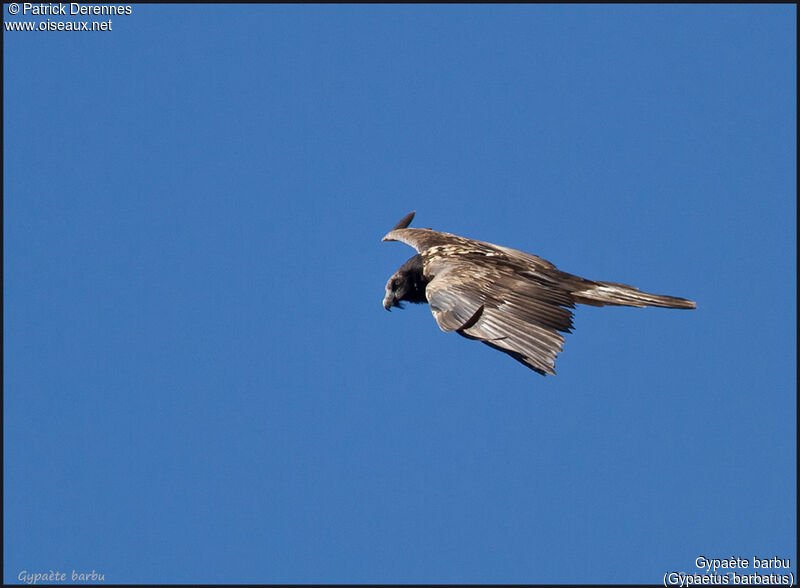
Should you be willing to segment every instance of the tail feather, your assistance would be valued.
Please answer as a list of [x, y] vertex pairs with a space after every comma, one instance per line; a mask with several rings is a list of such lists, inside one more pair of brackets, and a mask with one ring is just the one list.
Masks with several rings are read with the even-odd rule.
[[608, 282], [591, 282], [583, 284], [584, 288], [571, 292], [572, 296], [577, 303], [586, 304], [595, 306], [614, 305], [641, 307], [651, 306], [680, 309], [692, 309], [696, 308], [695, 302], [682, 298], [670, 296], [653, 294], [643, 292], [634, 287], [623, 284]]

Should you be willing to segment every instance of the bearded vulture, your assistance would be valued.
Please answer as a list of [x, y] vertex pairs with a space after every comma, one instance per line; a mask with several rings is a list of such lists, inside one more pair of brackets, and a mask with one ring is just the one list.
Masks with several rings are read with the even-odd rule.
[[411, 211], [381, 241], [401, 241], [418, 251], [394, 273], [386, 284], [383, 305], [388, 311], [393, 307], [402, 308], [402, 302], [428, 303], [439, 326], [445, 332], [453, 331], [467, 338], [477, 340], [505, 353], [540, 374], [555, 374], [554, 361], [564, 342], [563, 333], [572, 332], [572, 309], [577, 304], [597, 306], [611, 305], [639, 307], [651, 306], [691, 310], [697, 305], [688, 299], [647, 293], [625, 284], [588, 280], [559, 270], [551, 263], [537, 256], [513, 249], [430, 229], [408, 228], [415, 214]]

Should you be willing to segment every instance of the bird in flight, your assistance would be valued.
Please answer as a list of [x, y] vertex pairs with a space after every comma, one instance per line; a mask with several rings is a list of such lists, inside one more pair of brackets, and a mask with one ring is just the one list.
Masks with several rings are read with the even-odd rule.
[[401, 241], [419, 252], [401, 266], [386, 283], [384, 308], [402, 307], [402, 302], [428, 303], [440, 328], [484, 343], [507, 354], [540, 374], [554, 374], [555, 359], [564, 342], [563, 333], [572, 332], [572, 309], [576, 304], [693, 309], [697, 305], [688, 299], [647, 293], [625, 284], [588, 280], [559, 270], [551, 263], [537, 256], [509, 248], [430, 229], [408, 228], [415, 214], [411, 211], [381, 241]]

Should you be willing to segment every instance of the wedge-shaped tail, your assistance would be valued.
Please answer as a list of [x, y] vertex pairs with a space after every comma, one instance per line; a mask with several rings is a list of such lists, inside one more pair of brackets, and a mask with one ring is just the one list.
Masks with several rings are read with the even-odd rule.
[[692, 309], [696, 308], [695, 302], [677, 297], [647, 293], [628, 285], [609, 282], [590, 282], [587, 288], [571, 292], [574, 301], [578, 303], [596, 306], [613, 305], [639, 307], [649, 306], [679, 309]]

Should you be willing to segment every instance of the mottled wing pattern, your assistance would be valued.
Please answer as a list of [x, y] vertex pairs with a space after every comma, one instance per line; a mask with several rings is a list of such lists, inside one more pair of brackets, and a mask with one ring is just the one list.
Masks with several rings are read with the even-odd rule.
[[468, 246], [479, 242], [456, 235], [443, 232], [435, 231], [431, 229], [409, 228], [395, 228], [383, 237], [382, 241], [397, 241], [402, 242], [414, 248], [420, 253], [430, 248], [438, 246], [455, 245]]
[[548, 274], [550, 264], [537, 266], [529, 261], [524, 265], [518, 264], [499, 248], [472, 240], [469, 252], [454, 254], [447, 247], [435, 248], [422, 252], [426, 275], [433, 276], [426, 290], [426, 296], [439, 326], [443, 331], [454, 331], [467, 338], [479, 340], [494, 348], [504, 352], [538, 372], [544, 374], [554, 374], [554, 360], [562, 348], [564, 340], [560, 332], [570, 332], [572, 325], [572, 309], [574, 303], [568, 293], [557, 287]]

